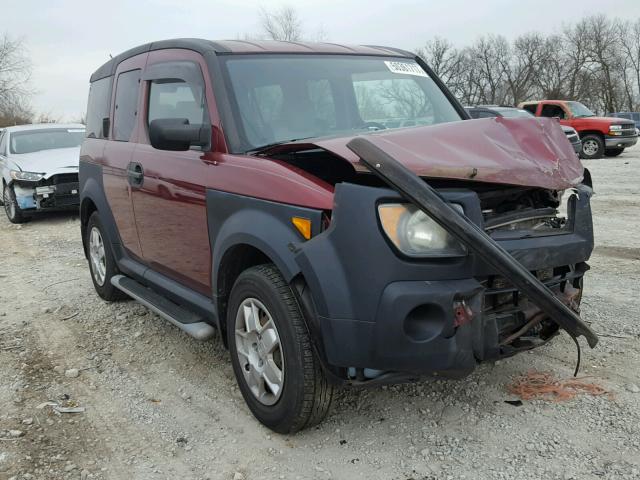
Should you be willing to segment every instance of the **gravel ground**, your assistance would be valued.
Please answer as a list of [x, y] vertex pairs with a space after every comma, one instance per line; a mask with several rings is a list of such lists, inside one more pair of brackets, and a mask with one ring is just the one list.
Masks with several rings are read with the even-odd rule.
[[[72, 215], [41, 217], [23, 226], [15, 226], [0, 218], [0, 479], [330, 479], [544, 479], [640, 478], [640, 347], [640, 312], [635, 302], [640, 278], [640, 147], [615, 158], [585, 162], [592, 172], [597, 194], [592, 200], [597, 240], [583, 302], [583, 316], [602, 337], [594, 351], [584, 345], [582, 374], [613, 393], [609, 396], [579, 396], [568, 402], [526, 401], [519, 407], [503, 402], [514, 398], [505, 388], [515, 377], [531, 369], [551, 372], [559, 378], [570, 378], [577, 358], [574, 345], [565, 334], [537, 351], [479, 367], [473, 375], [460, 381], [433, 381], [382, 388], [342, 390], [338, 395], [327, 420], [319, 427], [290, 437], [273, 434], [253, 419], [236, 386], [227, 353], [217, 340], [202, 344], [133, 302], [104, 303], [94, 292], [81, 248], [78, 219]], [[80, 413], [56, 413], [58, 407], [83, 407]]]

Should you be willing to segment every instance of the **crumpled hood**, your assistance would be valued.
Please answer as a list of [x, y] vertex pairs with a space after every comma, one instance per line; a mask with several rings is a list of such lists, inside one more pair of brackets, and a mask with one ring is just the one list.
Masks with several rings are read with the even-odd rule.
[[20, 170], [29, 172], [44, 173], [46, 179], [55, 174], [77, 172], [79, 167], [79, 159], [80, 147], [73, 147], [71, 148], [43, 150], [36, 152], [24, 154], [11, 154], [10, 159]]
[[[579, 184], [583, 177], [583, 166], [556, 120], [544, 118], [498, 118], [467, 120], [422, 127], [383, 131], [368, 134], [366, 138], [420, 176], [476, 181], [546, 188], [556, 190], [562, 190]], [[266, 155], [317, 147], [324, 149], [352, 163], [357, 171], [369, 171], [346, 145], [355, 136], [336, 138], [298, 141], [277, 146], [262, 153]]]

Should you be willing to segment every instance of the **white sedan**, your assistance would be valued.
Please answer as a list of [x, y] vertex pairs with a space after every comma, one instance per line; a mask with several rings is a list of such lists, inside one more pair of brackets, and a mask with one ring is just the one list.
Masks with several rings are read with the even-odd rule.
[[12, 223], [22, 223], [28, 220], [33, 212], [56, 209], [79, 208], [78, 181], [79, 149], [85, 135], [85, 126], [81, 124], [35, 124], [6, 127], [0, 134], [0, 173], [2, 177], [2, 201], [7, 216]]

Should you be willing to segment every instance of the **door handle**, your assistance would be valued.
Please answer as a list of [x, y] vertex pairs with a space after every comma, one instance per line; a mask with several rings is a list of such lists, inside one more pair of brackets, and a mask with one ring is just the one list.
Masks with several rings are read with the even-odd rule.
[[144, 172], [141, 164], [136, 162], [132, 162], [128, 164], [127, 169], [128, 183], [133, 187], [141, 187], [143, 183], [144, 177]]

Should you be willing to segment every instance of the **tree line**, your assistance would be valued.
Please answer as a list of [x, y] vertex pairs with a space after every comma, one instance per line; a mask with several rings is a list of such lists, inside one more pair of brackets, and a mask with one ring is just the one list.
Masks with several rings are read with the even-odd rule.
[[[563, 27], [560, 33], [547, 35], [537, 32], [526, 33], [511, 41], [500, 35], [484, 35], [468, 46], [459, 49], [450, 40], [434, 37], [415, 50], [440, 77], [462, 103], [466, 105], [490, 104], [515, 105], [523, 101], [535, 99], [561, 99], [581, 101], [598, 113], [621, 111], [640, 111], [640, 18], [633, 21], [609, 18], [604, 15], [594, 15]], [[287, 6], [274, 10], [262, 10], [260, 18], [263, 37], [275, 40], [299, 41], [310, 38], [296, 10]]]
[[433, 38], [416, 51], [442, 79], [464, 105], [488, 104], [515, 105], [523, 101], [535, 99], [557, 99], [578, 100], [600, 114], [618, 111], [640, 111], [640, 19], [629, 21], [608, 18], [604, 14], [586, 17], [574, 24], [565, 26], [560, 33], [546, 35], [536, 32], [526, 33], [510, 41], [500, 35], [488, 35], [480, 37], [469, 46], [458, 48], [445, 38]]

